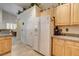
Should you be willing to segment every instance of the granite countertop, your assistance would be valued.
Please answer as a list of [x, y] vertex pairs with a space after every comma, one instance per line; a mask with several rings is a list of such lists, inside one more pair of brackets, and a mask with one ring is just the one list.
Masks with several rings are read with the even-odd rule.
[[12, 34], [0, 34], [0, 37], [3, 37], [12, 36]]
[[78, 42], [79, 41], [79, 37], [67, 36], [59, 35], [55, 35], [52, 37], [57, 38], [65, 40], [69, 40], [76, 41]]

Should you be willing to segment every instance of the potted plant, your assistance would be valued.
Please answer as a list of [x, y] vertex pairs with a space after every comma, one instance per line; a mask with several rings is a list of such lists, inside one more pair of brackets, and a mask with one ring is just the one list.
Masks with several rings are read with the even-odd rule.
[[30, 7], [33, 7], [35, 5], [39, 7], [40, 4], [38, 3], [32, 3], [31, 2]]

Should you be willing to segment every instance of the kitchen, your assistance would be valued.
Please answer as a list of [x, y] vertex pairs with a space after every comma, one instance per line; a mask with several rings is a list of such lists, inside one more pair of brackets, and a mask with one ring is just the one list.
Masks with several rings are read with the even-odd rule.
[[[27, 3], [23, 4], [22, 2], [22, 4], [16, 3], [16, 5], [17, 5], [22, 7], [19, 7], [16, 6], [17, 8], [14, 7], [14, 8], [11, 6], [14, 6], [15, 4], [9, 5], [9, 3], [7, 4], [3, 3], [5, 4], [0, 4], [1, 9], [2, 7], [2, 12], [0, 13], [2, 18], [1, 20], [0, 18], [0, 27], [2, 30], [6, 28], [6, 29], [10, 30], [9, 34], [4, 36], [4, 35], [2, 36], [3, 38], [7, 36], [7, 38], [8, 36], [10, 41], [7, 41], [10, 43], [6, 45], [6, 47], [8, 46], [10, 47], [6, 49], [4, 45], [2, 44], [6, 43], [1, 41], [3, 40], [0, 40], [0, 47], [3, 47], [0, 50], [0, 55], [4, 55], [2, 56], [8, 55], [13, 56], [13, 55], [17, 56], [18, 54], [24, 56], [22, 55], [27, 56], [27, 55], [34, 56], [44, 56], [42, 55], [47, 56], [79, 56], [79, 44], [78, 46], [79, 42], [78, 43], [79, 39], [79, 16], [78, 18], [79, 14], [79, 3], [45, 3], [47, 4], [43, 3], [33, 3], [29, 4]], [[16, 24], [16, 25], [10, 28], [10, 27], [9, 25], [7, 29], [6, 26], [8, 25], [6, 25], [8, 22]], [[12, 32], [11, 31], [17, 32], [16, 37], [12, 35]], [[11, 13], [15, 14], [13, 15], [12, 16], [11, 15], [7, 16], [8, 15], [7, 12], [11, 14]], [[28, 9], [24, 8], [25, 7], [29, 5], [30, 7], [26, 8]], [[17, 9], [15, 13], [13, 10], [11, 10], [14, 9]], [[9, 7], [13, 8], [11, 9], [8, 9], [7, 9], [7, 7], [10, 8]], [[13, 16], [16, 17], [12, 19], [11, 20], [11, 16], [12, 18]], [[28, 52], [28, 50], [31, 50], [31, 52]], [[25, 45], [23, 47], [21, 44]], [[17, 13], [18, 14], [16, 16], [16, 14], [17, 11]], [[20, 8], [23, 7], [23, 8], [24, 9]], [[21, 46], [20, 48], [20, 44]], [[23, 50], [24, 48], [24, 52]], [[8, 10], [10, 11], [7, 11]], [[6, 15], [5, 14], [6, 12]], [[6, 41], [6, 38], [5, 39]], [[18, 51], [20, 52], [17, 52]]]

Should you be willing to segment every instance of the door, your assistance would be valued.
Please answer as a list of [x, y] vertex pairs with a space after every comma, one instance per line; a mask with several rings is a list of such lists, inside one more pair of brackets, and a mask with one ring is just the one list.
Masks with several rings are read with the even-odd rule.
[[39, 48], [40, 53], [41, 53], [45, 55], [50, 55], [51, 53], [50, 54], [51, 50], [51, 46], [50, 48], [51, 44], [51, 40], [50, 29], [50, 17], [48, 16], [43, 16], [45, 17], [40, 17], [40, 35]]
[[38, 48], [39, 44], [39, 17], [36, 17], [34, 20], [33, 26], [34, 24], [33, 28], [34, 28], [33, 32], [34, 30], [33, 35], [33, 49], [37, 51], [39, 50], [39, 46]]

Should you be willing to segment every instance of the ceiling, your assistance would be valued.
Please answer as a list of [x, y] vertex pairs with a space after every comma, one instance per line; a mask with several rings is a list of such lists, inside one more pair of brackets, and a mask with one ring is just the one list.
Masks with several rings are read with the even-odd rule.
[[[44, 9], [51, 7], [55, 7], [59, 4], [57, 3], [40, 3], [39, 7], [40, 6], [43, 10]], [[17, 5], [22, 7], [25, 8], [30, 8], [28, 7], [32, 4], [30, 3], [16, 3]]]
[[[18, 10], [23, 10], [23, 8], [29, 9], [28, 8], [30, 7], [31, 3], [0, 3], [0, 9], [4, 9], [3, 10], [8, 12], [12, 14], [17, 16], [18, 14], [17, 15]], [[50, 7], [54, 7], [58, 6], [58, 3], [40, 3], [39, 7], [43, 9], [45, 9]]]
[[29, 8], [29, 7], [31, 3], [17, 3], [15, 4], [23, 8]]

